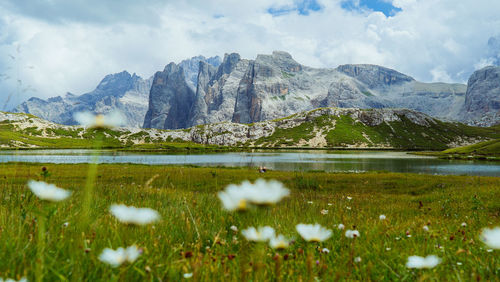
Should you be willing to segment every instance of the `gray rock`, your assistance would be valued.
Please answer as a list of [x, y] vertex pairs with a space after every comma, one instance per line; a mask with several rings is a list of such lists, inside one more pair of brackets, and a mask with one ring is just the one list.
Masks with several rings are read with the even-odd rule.
[[189, 126], [189, 111], [195, 100], [195, 93], [185, 80], [184, 72], [183, 68], [174, 63], [170, 63], [165, 68], [163, 72], [157, 72], [154, 77], [150, 92], [149, 103], [149, 107], [144, 122], [144, 128], [165, 128], [172, 129], [185, 128]]
[[469, 79], [463, 109], [460, 115], [461, 120], [472, 125], [487, 126], [495, 125], [500, 123], [500, 67], [489, 66], [475, 72], [474, 72]]
[[358, 65], [341, 65], [336, 69], [340, 71], [352, 77], [353, 77], [367, 85], [370, 88], [383, 88], [389, 86], [396, 85], [400, 85], [404, 83], [413, 81], [415, 80], [411, 77], [403, 74], [391, 69], [375, 65], [362, 64]]
[[221, 57], [217, 56], [206, 58], [200, 55], [201, 56], [197, 56], [181, 61], [179, 64], [183, 69], [186, 81], [191, 88], [196, 91], [197, 82], [199, 71], [199, 66], [201, 61], [217, 68], [221, 63]]
[[24, 102], [13, 110], [15, 112], [29, 113], [50, 121], [62, 124], [71, 125], [77, 124], [73, 118], [74, 113], [84, 111], [88, 111], [98, 114], [105, 114], [115, 110], [123, 112], [127, 118], [126, 125], [130, 127], [140, 127], [144, 121], [144, 117], [148, 107], [148, 97], [152, 79], [145, 80], [135, 74], [131, 75], [128, 72], [124, 71], [119, 73], [108, 75], [101, 81], [94, 91], [79, 96], [69, 93], [63, 97], [59, 96], [45, 100], [33, 97]]

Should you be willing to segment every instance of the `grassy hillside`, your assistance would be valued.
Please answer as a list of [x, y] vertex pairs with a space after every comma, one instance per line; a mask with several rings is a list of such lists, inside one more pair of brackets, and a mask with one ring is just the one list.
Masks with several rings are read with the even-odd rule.
[[[82, 221], [82, 205], [88, 165], [46, 165], [50, 175], [45, 180], [74, 192], [68, 200], [58, 203], [41, 202], [26, 187], [27, 180], [41, 178], [41, 164], [0, 164], [0, 219], [1, 225], [0, 262], [0, 277], [25, 278], [35, 282], [35, 269], [41, 264], [37, 256], [39, 219], [44, 208], [48, 215], [46, 226], [42, 271], [46, 281], [182, 281], [184, 273], [193, 273], [192, 281], [477, 281], [497, 281], [500, 276], [500, 258], [498, 250], [491, 250], [479, 240], [482, 228], [500, 226], [500, 177], [445, 176], [383, 173], [348, 174], [312, 172], [302, 173], [271, 171], [262, 175], [253, 169], [232, 169], [130, 165], [99, 165], [88, 227]], [[292, 194], [274, 207], [253, 209], [245, 213], [233, 213], [223, 210], [216, 193], [231, 183], [238, 184], [247, 179], [252, 181], [260, 177], [282, 181]], [[162, 220], [150, 225], [138, 227], [121, 224], [109, 212], [109, 206], [114, 203], [153, 208], [160, 213]], [[285, 250], [274, 250], [265, 243], [249, 243], [240, 233], [244, 228], [270, 225], [295, 243]], [[143, 252], [137, 261], [113, 269], [97, 259], [104, 248], [126, 247], [135, 243]], [[307, 243], [298, 235], [295, 224], [316, 222], [333, 231], [333, 237], [322, 243]], [[405, 267], [408, 256], [437, 255], [443, 261], [433, 269], [413, 270]], [[345, 237], [346, 229], [358, 229], [361, 236], [354, 241]], [[337, 228], [339, 223], [345, 224], [345, 231]], [[381, 214], [387, 215], [385, 220], [378, 220]], [[236, 232], [230, 229], [233, 225], [239, 228]]]
[[487, 155], [500, 156], [500, 139], [493, 140], [482, 142], [475, 144], [467, 146], [450, 149], [443, 151], [444, 154], [457, 154], [480, 155]]
[[[134, 133], [126, 129], [103, 129], [97, 130], [71, 126], [65, 126], [49, 123], [40, 126], [37, 117], [31, 115], [17, 114], [26, 116], [26, 122], [34, 125], [19, 127], [16, 122], [9, 120], [0, 121], [0, 149], [30, 148], [65, 149], [79, 149], [94, 148], [96, 145], [96, 140], [100, 140], [100, 147], [106, 149], [146, 150], [193, 151], [220, 150], [225, 150], [229, 149], [221, 146], [207, 146], [172, 138], [158, 139], [152, 139], [147, 132], [141, 131]], [[144, 144], [136, 144], [132, 141], [143, 139]]]
[[251, 124], [224, 123], [203, 125], [181, 130], [133, 129], [122, 128], [101, 130], [85, 129], [81, 127], [58, 125], [29, 115], [0, 113], [0, 149], [19, 148], [93, 148], [96, 144], [96, 140], [101, 140], [100, 147], [113, 149], [134, 150], [205, 151], [238, 150], [255, 147], [264, 148], [349, 148], [413, 150], [428, 150], [439, 151], [458, 146], [462, 144], [500, 138], [500, 131], [498, 127], [485, 128], [468, 126], [460, 123], [443, 122], [420, 113], [406, 110], [371, 110], [323, 108], [275, 120]]
[[[410, 150], [443, 150], [449, 148], [451, 143], [462, 139], [473, 138], [500, 138], [500, 131], [496, 128], [485, 128], [468, 126], [460, 123], [452, 123], [435, 120], [427, 126], [417, 124], [400, 115], [400, 120], [382, 123], [378, 125], [371, 126], [354, 119], [348, 115], [343, 116], [321, 116], [313, 118], [295, 127], [283, 129], [279, 128], [270, 136], [259, 139], [254, 144], [258, 146], [296, 146], [302, 140], [309, 140], [315, 137], [317, 132], [321, 130], [327, 147], [351, 147], [392, 148]], [[302, 146], [307, 147], [308, 143]]]

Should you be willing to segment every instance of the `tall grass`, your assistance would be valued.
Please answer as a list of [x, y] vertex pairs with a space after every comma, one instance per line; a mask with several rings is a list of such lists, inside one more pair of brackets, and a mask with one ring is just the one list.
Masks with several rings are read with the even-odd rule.
[[[184, 273], [193, 273], [193, 280], [214, 281], [266, 280], [289, 281], [319, 279], [327, 281], [339, 279], [366, 280], [497, 280], [500, 276], [498, 251], [488, 252], [478, 237], [482, 227], [500, 225], [500, 178], [467, 176], [439, 176], [386, 173], [338, 174], [315, 172], [299, 174], [273, 171], [260, 175], [256, 170], [242, 169], [126, 165], [100, 165], [96, 173], [88, 229], [83, 234], [78, 226], [83, 214], [82, 205], [88, 165], [45, 165], [50, 173], [46, 181], [75, 192], [71, 198], [54, 206], [45, 228], [44, 262], [42, 272], [44, 281], [73, 280], [108, 281], [181, 280]], [[0, 164], [0, 277], [24, 277], [34, 280], [37, 267], [38, 213], [42, 203], [26, 187], [27, 180], [40, 178], [41, 164]], [[291, 196], [274, 207], [251, 210], [245, 213], [230, 213], [223, 210], [215, 193], [229, 184], [259, 178], [278, 179], [291, 189]], [[240, 230], [250, 226], [272, 225], [278, 233], [293, 237], [295, 241], [286, 251], [275, 251], [264, 244], [250, 244], [239, 234], [229, 229], [233, 224]], [[140, 228], [121, 224], [108, 213], [109, 204], [120, 203], [156, 209], [163, 217], [160, 222]], [[97, 260], [100, 253], [105, 247], [114, 248], [137, 244], [144, 252], [135, 263], [112, 268]], [[334, 234], [330, 240], [316, 244], [306, 244], [295, 231], [295, 224], [316, 222], [332, 229]], [[410, 270], [404, 266], [409, 255], [425, 256], [435, 254], [443, 259], [442, 264], [431, 270]], [[334, 224], [344, 223], [347, 229], [358, 229], [362, 235], [354, 244]], [[381, 213], [388, 217], [385, 221], [378, 220]], [[353, 262], [352, 257], [360, 257], [362, 262]], [[424, 225], [429, 225], [429, 233], [422, 229]], [[329, 214], [321, 215], [322, 209], [327, 209]], [[319, 251], [328, 247], [329, 254]]]

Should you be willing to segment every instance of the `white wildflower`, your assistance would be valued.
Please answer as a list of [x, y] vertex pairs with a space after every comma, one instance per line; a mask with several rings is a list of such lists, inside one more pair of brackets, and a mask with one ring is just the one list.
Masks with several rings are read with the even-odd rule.
[[387, 217], [383, 214], [379, 216], [379, 220], [385, 220], [386, 218]]
[[345, 228], [346, 227], [342, 224], [339, 224], [338, 227], [339, 230], [344, 230]]
[[229, 185], [225, 190], [218, 193], [218, 196], [221, 201], [224, 208], [229, 211], [243, 211], [248, 209], [248, 201], [246, 198], [246, 190], [242, 189], [235, 185]]
[[493, 249], [500, 249], [500, 227], [497, 227], [493, 229], [483, 229], [481, 235], [481, 240], [488, 246]]
[[183, 276], [186, 280], [187, 279], [192, 278], [193, 274], [194, 273], [184, 273]]
[[104, 115], [100, 114], [96, 115], [90, 112], [78, 112], [74, 114], [74, 118], [76, 122], [83, 126], [93, 128], [110, 128], [120, 126], [126, 124], [126, 116], [119, 111], [114, 111]]
[[0, 278], [0, 282], [28, 282], [27, 278], [24, 277], [19, 280], [17, 280], [10, 278], [6, 278], [5, 280], [2, 278]]
[[345, 232], [345, 236], [348, 238], [352, 238], [351, 239], [355, 238], [360, 237], [360, 234], [358, 230], [348, 230]]
[[408, 260], [406, 264], [406, 267], [411, 268], [415, 268], [419, 269], [424, 268], [432, 268], [438, 265], [441, 261], [441, 259], [434, 255], [431, 255], [424, 258], [425, 257], [416, 256], [412, 256], [408, 257]]
[[352, 200], [352, 197], [348, 196], [347, 197], [348, 200]]
[[462, 227], [466, 227], [467, 225], [467, 223], [466, 222], [462, 222], [461, 225]]
[[300, 235], [301, 235], [304, 240], [312, 242], [321, 242], [326, 240], [331, 237], [332, 233], [332, 231], [323, 227], [319, 224], [297, 224], [296, 229]]
[[362, 261], [361, 257], [356, 257], [354, 260], [354, 262], [358, 263]]
[[323, 215], [324, 215], [328, 214], [328, 210], [324, 209], [319, 212]]
[[424, 231], [428, 232], [429, 231], [429, 227], [426, 225], [424, 225], [423, 228]]
[[50, 184], [40, 181], [29, 180], [28, 185], [29, 189], [39, 198], [43, 200], [53, 201], [55, 202], [64, 200], [70, 196], [72, 192], [63, 189], [58, 187], [53, 184]]
[[152, 209], [148, 208], [138, 208], [131, 206], [130, 207], [122, 204], [118, 205], [115, 204], [110, 207], [111, 214], [115, 216], [120, 222], [128, 224], [145, 225], [156, 221], [160, 219], [158, 212]]
[[289, 196], [289, 190], [283, 186], [283, 184], [274, 180], [267, 181], [259, 178], [254, 184], [248, 181], [244, 181], [241, 185], [232, 184], [227, 186], [225, 190], [218, 193], [218, 196], [226, 210], [232, 211], [237, 210], [245, 210], [248, 208], [247, 204], [264, 205], [274, 205], [285, 197]]
[[238, 232], [238, 228], [236, 226], [232, 225], [230, 228], [232, 231], [237, 232]]
[[325, 248], [324, 248], [320, 251], [323, 253], [329, 254], [328, 253], [331, 251], [329, 249]]
[[288, 247], [290, 243], [288, 239], [287, 239], [282, 235], [278, 235], [278, 236], [270, 238], [269, 242], [269, 246], [272, 248], [277, 249], [284, 249]]
[[247, 198], [252, 204], [261, 205], [271, 205], [275, 204], [280, 201], [285, 197], [289, 196], [290, 192], [282, 183], [274, 180], [267, 181], [263, 179], [257, 179], [253, 185], [247, 181], [242, 183], [240, 187], [243, 187], [243, 189], [247, 189]]
[[351, 210], [351, 207], [350, 206], [346, 206], [346, 207], [347, 210]]
[[140, 255], [140, 252], [136, 245], [132, 245], [125, 249], [121, 247], [115, 250], [108, 248], [104, 249], [102, 253], [100, 254], [99, 259], [103, 262], [115, 267], [119, 266], [125, 262], [133, 263]]
[[260, 242], [265, 242], [269, 240], [275, 236], [275, 232], [273, 228], [269, 226], [263, 226], [265, 227], [260, 227], [257, 229], [254, 227], [250, 227], [246, 229], [241, 231], [242, 235], [249, 241]]

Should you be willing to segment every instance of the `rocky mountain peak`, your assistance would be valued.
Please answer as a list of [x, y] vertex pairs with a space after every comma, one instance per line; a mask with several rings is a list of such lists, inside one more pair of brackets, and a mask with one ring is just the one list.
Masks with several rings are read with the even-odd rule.
[[297, 72], [302, 70], [302, 65], [295, 61], [292, 56], [288, 53], [283, 51], [273, 51], [272, 55], [266, 55], [258, 54], [255, 61], [256, 65], [260, 65], [270, 67], [277, 68], [282, 71], [291, 72]]
[[472, 121], [472, 124], [476, 125], [487, 126], [497, 124], [500, 118], [500, 67], [493, 66], [489, 66], [474, 72], [468, 80], [468, 84], [463, 111], [461, 116], [463, 121]]
[[225, 53], [223, 61], [219, 67], [217, 73], [217, 77], [222, 77], [222, 75], [227, 74], [228, 74], [233, 70], [236, 65], [241, 59], [240, 55], [237, 53], [233, 53], [229, 54]]
[[196, 89], [200, 62], [206, 63], [214, 67], [218, 67], [221, 63], [221, 58], [218, 56], [207, 58], [203, 56], [199, 55], [182, 61], [178, 65], [183, 68], [184, 74], [186, 81], [190, 87], [194, 90]]
[[415, 81], [412, 77], [406, 75], [391, 69], [375, 65], [365, 64], [347, 64], [345, 65], [340, 65], [337, 70], [344, 73], [349, 76], [353, 77], [362, 82], [366, 84], [369, 88], [385, 87], [395, 85], [403, 84], [403, 83]]

